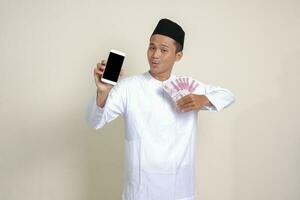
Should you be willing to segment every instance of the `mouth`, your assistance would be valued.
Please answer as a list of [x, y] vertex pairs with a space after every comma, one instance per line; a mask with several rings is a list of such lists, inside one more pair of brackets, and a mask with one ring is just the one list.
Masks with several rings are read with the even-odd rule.
[[151, 61], [151, 64], [155, 66], [159, 65], [159, 62], [155, 61]]

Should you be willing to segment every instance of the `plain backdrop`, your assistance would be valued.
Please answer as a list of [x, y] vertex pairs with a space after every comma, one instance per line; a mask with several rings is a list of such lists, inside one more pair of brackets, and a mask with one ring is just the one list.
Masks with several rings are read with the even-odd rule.
[[174, 74], [179, 75], [187, 75], [208, 84], [218, 85], [229, 89], [236, 95], [236, 102], [230, 107], [217, 113], [203, 111], [199, 113], [199, 128], [197, 138], [197, 200], [300, 200], [300, 132], [298, 115], [300, 111], [299, 77], [300, 69], [300, 0], [262, 1], [258, 0], [236, 1], [215, 0], [207, 1], [157, 1], [51, 0], [46, 1], [28, 0], [0, 0], [0, 200], [117, 200], [121, 197], [124, 154], [124, 137], [123, 120], [119, 118], [97, 131], [88, 126], [85, 120], [85, 110], [88, 103], [95, 94], [96, 89], [93, 78], [93, 69], [100, 60], [107, 58], [109, 50], [113, 48], [124, 51], [127, 55], [124, 67], [126, 76], [142, 73], [149, 69], [146, 54], [150, 35], [160, 18], [168, 18], [179, 23], [186, 32], [184, 58], [174, 66]]

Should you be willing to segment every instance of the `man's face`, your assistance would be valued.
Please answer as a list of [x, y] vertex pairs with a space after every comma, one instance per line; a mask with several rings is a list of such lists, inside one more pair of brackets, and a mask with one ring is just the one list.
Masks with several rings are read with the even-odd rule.
[[155, 34], [150, 38], [150, 42], [149, 47], [147, 52], [148, 62], [150, 66], [150, 70], [153, 75], [162, 75], [166, 74], [166, 75], [170, 74], [173, 66], [175, 62], [179, 60], [182, 56], [182, 52], [180, 52], [176, 53], [176, 47], [175, 42], [172, 38], [162, 35], [159, 34]]

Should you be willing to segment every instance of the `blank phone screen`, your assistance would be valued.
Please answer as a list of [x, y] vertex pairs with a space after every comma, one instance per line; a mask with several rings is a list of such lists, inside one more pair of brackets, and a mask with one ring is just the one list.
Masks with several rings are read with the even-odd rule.
[[106, 65], [106, 67], [103, 76], [104, 79], [110, 80], [114, 82], [117, 82], [121, 69], [124, 60], [124, 56], [110, 52]]

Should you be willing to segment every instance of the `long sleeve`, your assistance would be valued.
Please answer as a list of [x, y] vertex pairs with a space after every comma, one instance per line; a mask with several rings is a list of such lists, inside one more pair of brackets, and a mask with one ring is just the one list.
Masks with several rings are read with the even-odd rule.
[[118, 83], [117, 85], [112, 88], [108, 96], [104, 107], [102, 108], [96, 105], [96, 97], [93, 97], [93, 98], [89, 104], [87, 109], [86, 116], [87, 121], [89, 125], [96, 129], [102, 128], [105, 124], [110, 122], [116, 118], [120, 115], [123, 115], [125, 111], [126, 99], [126, 91], [124, 86], [122, 86], [122, 83]]
[[214, 106], [204, 106], [201, 110], [215, 111], [219, 111], [227, 107], [232, 104], [235, 100], [235, 98], [232, 92], [227, 89], [223, 88], [219, 86], [206, 85], [198, 81], [199, 86], [197, 88], [194, 93], [194, 94], [205, 95], [213, 105]]

